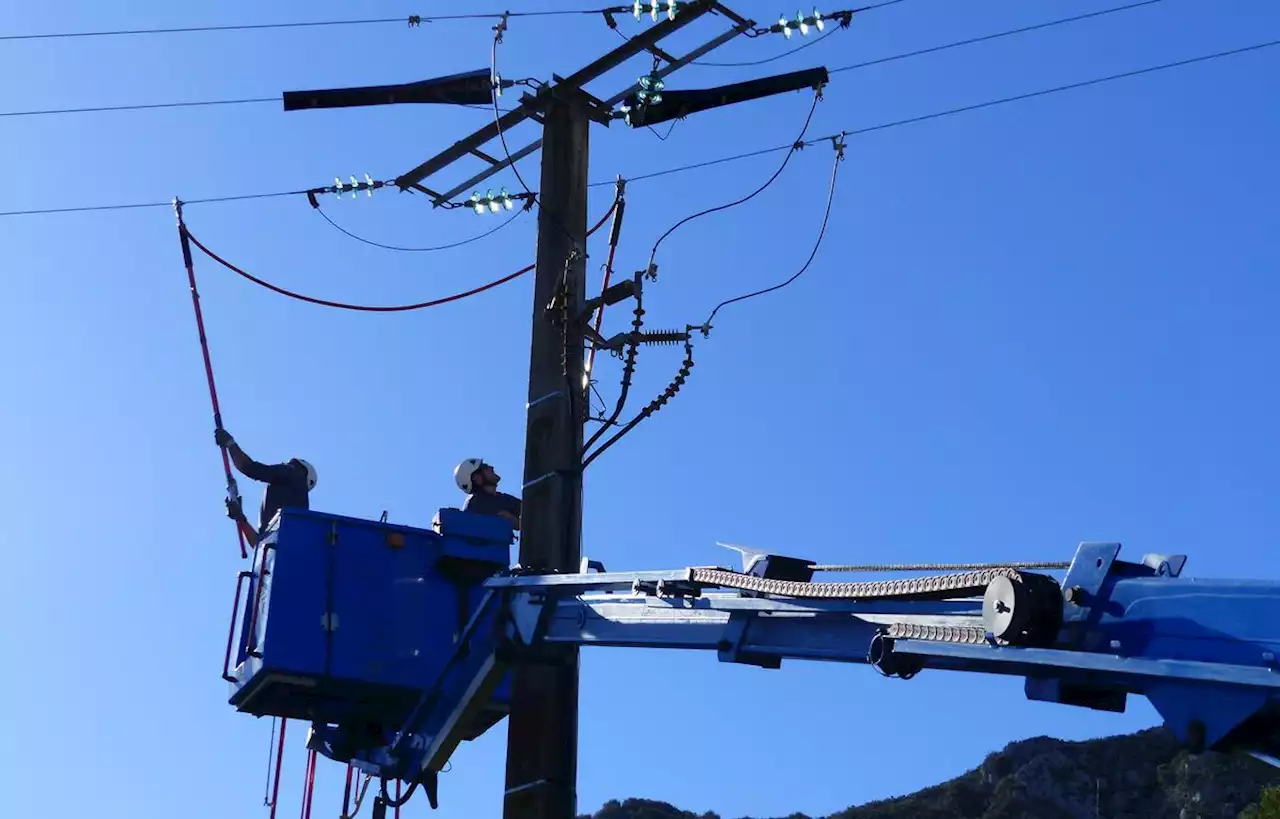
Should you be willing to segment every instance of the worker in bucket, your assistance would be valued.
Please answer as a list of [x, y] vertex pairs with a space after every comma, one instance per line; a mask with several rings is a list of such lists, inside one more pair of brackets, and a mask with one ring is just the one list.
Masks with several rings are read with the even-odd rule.
[[501, 479], [492, 466], [486, 463], [481, 458], [469, 458], [464, 460], [455, 468], [454, 478], [459, 488], [468, 495], [462, 509], [471, 513], [501, 517], [511, 522], [515, 530], [519, 531], [522, 503], [520, 499], [497, 490]]
[[266, 484], [259, 512], [258, 526], [255, 530], [247, 521], [238, 498], [227, 500], [228, 516], [235, 521], [251, 545], [255, 547], [270, 522], [282, 508], [309, 509], [309, 492], [316, 486], [317, 476], [315, 468], [308, 462], [297, 457], [284, 463], [268, 465], [257, 462], [246, 455], [226, 429], [215, 429], [215, 441], [219, 447], [225, 447], [237, 469], [246, 477]]

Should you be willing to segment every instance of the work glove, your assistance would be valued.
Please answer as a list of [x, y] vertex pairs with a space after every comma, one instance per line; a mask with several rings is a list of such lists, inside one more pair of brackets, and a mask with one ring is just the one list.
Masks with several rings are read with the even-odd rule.
[[215, 431], [215, 441], [219, 447], [226, 447], [232, 445], [234, 441], [233, 437], [224, 429], [218, 427]]
[[225, 502], [228, 517], [237, 522], [243, 518], [243, 513], [240, 498], [226, 498]]

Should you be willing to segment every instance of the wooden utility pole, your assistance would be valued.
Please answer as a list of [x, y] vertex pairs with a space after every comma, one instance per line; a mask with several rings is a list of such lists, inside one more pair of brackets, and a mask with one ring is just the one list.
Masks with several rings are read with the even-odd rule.
[[[585, 417], [584, 364], [582, 322], [577, 321], [586, 288], [586, 252], [589, 119], [587, 104], [574, 88], [556, 88], [544, 114], [527, 418], [527, 430], [519, 564], [526, 566], [570, 572], [577, 571], [581, 557], [582, 492], [581, 454]], [[578, 647], [564, 646], [538, 662], [513, 668], [504, 807], [504, 819], [571, 819], [576, 816], [576, 771], [578, 728]]]
[[[624, 38], [625, 43], [567, 76], [539, 86], [536, 94], [523, 94], [514, 108], [395, 179], [395, 187], [427, 194], [434, 206], [442, 206], [539, 149], [543, 151], [540, 186], [537, 192], [538, 222], [519, 563], [543, 571], [577, 572], [581, 561], [583, 429], [588, 407], [584, 372], [588, 143], [589, 126], [594, 121], [607, 125], [624, 114], [631, 129], [692, 113], [826, 82], [826, 69], [811, 77], [804, 72], [713, 89], [659, 93], [661, 80], [719, 47], [755, 30], [755, 22], [732, 11], [719, 0], [690, 0], [687, 5], [649, 0], [642, 4], [655, 24]], [[556, 646], [514, 665], [509, 715], [504, 819], [576, 819], [579, 666], [577, 647]], [[470, 104], [490, 101], [493, 77], [479, 70], [404, 85], [291, 92], [284, 99], [286, 110], [392, 104], [407, 102]], [[728, 20], [732, 26], [678, 58], [659, 47], [659, 43], [707, 14]], [[646, 74], [606, 99], [597, 99], [584, 90], [586, 84], [642, 53], [654, 58]], [[542, 137], [508, 153], [503, 136], [503, 160], [481, 147], [530, 119], [542, 124]], [[446, 190], [434, 190], [423, 182], [465, 158], [480, 159], [487, 167]], [[615, 9], [605, 13], [606, 22], [616, 30]], [[440, 747], [456, 745], [459, 736], [451, 734]]]

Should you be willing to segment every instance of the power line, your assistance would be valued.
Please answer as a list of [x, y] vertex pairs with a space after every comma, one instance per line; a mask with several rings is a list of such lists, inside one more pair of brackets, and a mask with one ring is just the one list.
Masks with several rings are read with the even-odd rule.
[[981, 36], [873, 60], [833, 69], [828, 73], [836, 73], [864, 68], [904, 59], [912, 58], [951, 49], [1058, 26], [1156, 4], [1164, 0], [1140, 0], [1142, 1], [1083, 14]]
[[819, 43], [838, 32], [840, 28], [832, 28], [831, 30], [814, 39], [803, 43], [793, 48], [770, 57], [752, 61], [730, 62], [693, 61], [693, 64], [703, 67], [751, 67], [764, 65], [789, 56]]
[[316, 206], [315, 211], [329, 224], [343, 234], [359, 242], [383, 249], [402, 252], [432, 252], [454, 248], [475, 242], [488, 237], [509, 225], [524, 213], [526, 209], [517, 210], [507, 219], [483, 233], [465, 239], [442, 245], [432, 246], [404, 247], [385, 244], [374, 241], [358, 235], [341, 226], [325, 213], [322, 208]]
[[[586, 469], [599, 456], [654, 413], [660, 410], [678, 393], [690, 374], [694, 365], [692, 341], [685, 339], [685, 358], [675, 377], [659, 396], [652, 401], [616, 433], [582, 459], [582, 469]], [[601, 427], [602, 431], [608, 427]]]
[[907, 1], [905, 0], [883, 0], [883, 1], [858, 8], [853, 10], [856, 13], [892, 6]]
[[762, 185], [750, 194], [732, 202], [703, 210], [682, 219], [661, 235], [652, 248], [649, 260], [649, 269], [652, 270], [658, 247], [667, 237], [684, 224], [697, 218], [743, 204], [768, 188], [781, 174], [798, 148], [804, 144], [804, 139], [821, 96], [821, 92], [815, 90], [812, 104], [799, 134], [786, 158], [772, 176]]
[[[677, 167], [638, 175], [627, 179], [628, 183], [647, 180], [686, 171], [700, 169], [724, 163], [762, 156], [784, 150], [790, 150], [794, 149], [794, 144], [766, 148], [744, 153]], [[601, 187], [615, 183], [600, 181], [589, 184], [589, 187]]]
[[858, 135], [945, 117], [963, 113], [1068, 91], [1184, 66], [1237, 55], [1280, 45], [1280, 39], [1268, 42], [1130, 71], [1040, 90], [956, 108], [845, 132], [849, 136]]
[[[981, 36], [859, 63], [830, 70], [829, 74], [865, 68], [904, 59], [917, 57], [979, 43], [1058, 26], [1156, 4], [1164, 0], [1142, 0], [1136, 2], [1069, 17]], [[832, 30], [812, 40], [768, 58], [754, 61], [732, 62], [714, 62], [694, 61], [696, 65], [707, 67], [748, 67], [762, 65], [790, 56], [822, 41], [841, 30], [843, 26]], [[891, 0], [886, 2], [853, 10], [854, 14], [895, 4], [904, 0]]]
[[[1280, 40], [1271, 41], [1050, 88], [856, 129], [844, 131], [808, 140], [803, 144], [807, 146], [846, 136], [854, 136], [947, 117], [954, 115], [1092, 86], [1279, 46]], [[786, 144], [647, 173], [627, 178], [629, 183], [637, 182], [793, 149], [795, 144]], [[0, 213], [0, 217], [166, 207], [173, 207], [170, 201], [5, 211]], [[269, 193], [263, 193], [184, 200], [184, 205], [205, 204], [280, 197], [306, 195], [307, 189]], [[616, 185], [616, 180], [591, 183], [590, 188]]]
[[99, 37], [160, 35], [184, 33], [202, 33], [304, 28], [399, 24], [416, 27], [420, 24], [449, 21], [499, 19], [505, 17], [512, 18], [603, 14], [606, 10], [618, 13], [626, 11], [626, 7], [609, 7], [605, 8], [509, 12], [480, 12], [439, 15], [410, 15], [405, 17], [353, 19], [318, 21], [296, 21], [260, 24], [238, 24], [141, 29], [103, 30], [83, 32], [63, 32], [17, 35], [0, 35], [0, 41], [42, 40]]
[[[163, 28], [105, 30], [81, 32], [57, 32], [30, 34], [0, 35], [0, 41], [27, 41], [119, 36], [145, 36], [187, 33], [212, 33], [330, 27], [344, 27], [374, 25], [403, 24], [409, 27], [438, 22], [477, 20], [495, 20], [505, 18], [531, 18], [561, 16], [588, 16], [609, 13], [621, 14], [630, 11], [629, 6], [611, 6], [586, 9], [558, 9], [535, 11], [476, 12], [451, 14], [314, 21], [292, 21], [277, 23], [212, 25]], [[888, 0], [854, 10], [860, 12], [897, 4], [906, 0]]]
[[536, 266], [531, 264], [501, 278], [467, 291], [418, 303], [388, 306], [361, 305], [322, 299], [291, 291], [254, 276], [222, 258], [207, 248], [194, 236], [188, 233], [188, 237], [193, 244], [211, 259], [244, 278], [264, 288], [293, 299], [314, 305], [359, 312], [404, 312], [433, 307], [467, 298], [511, 281], [533, 270]]
[[273, 102], [280, 103], [280, 97], [256, 98], [221, 100], [188, 101], [160, 103], [101, 106], [74, 108], [50, 109], [0, 112], [0, 117], [17, 117], [85, 113], [98, 113], [210, 106], [257, 104]]
[[[821, 97], [821, 89], [814, 89], [813, 99], [802, 128], [794, 144], [794, 150], [790, 151], [772, 176], [753, 192], [735, 201], [700, 211], [682, 219], [661, 235], [652, 248], [646, 271], [650, 275], [656, 275], [655, 259], [658, 248], [667, 237], [682, 225], [694, 219], [743, 204], [768, 188], [783, 172], [794, 154], [802, 144]], [[639, 347], [643, 308], [637, 296], [632, 339], [626, 346], [625, 360], [619, 396], [613, 413], [582, 447], [585, 452], [616, 422], [624, 407], [628, 395], [636, 357]], [[693, 365], [691, 343], [686, 335], [686, 362], [669, 388], [619, 432], [583, 460], [584, 468], [601, 453], [661, 406], [679, 390]]]
[[[0, 112], [0, 117], [17, 117], [90, 113], [124, 112], [192, 107], [222, 106], [269, 103], [281, 103], [281, 97], [216, 100], [186, 101], [160, 103], [115, 105], [104, 106]], [[450, 107], [487, 111], [491, 109], [487, 106], [474, 104], [455, 104]], [[502, 108], [504, 113], [514, 109]]]
[[[557, 227], [569, 239], [571, 246], [576, 244], [573, 234], [561, 221], [554, 211], [545, 211], [538, 197], [525, 182], [518, 170], [510, 152], [505, 136], [497, 100], [500, 90], [497, 80], [499, 76], [496, 63], [497, 48], [503, 41], [503, 35], [507, 26], [507, 21], [504, 17], [493, 29], [494, 35], [491, 46], [491, 76], [495, 83], [490, 95], [496, 131], [507, 160], [507, 166], [513, 173], [534, 205], [538, 207], [541, 214], [544, 210]], [[542, 84], [534, 81], [540, 89]]]
[[[8, 211], [0, 212], [0, 217], [106, 211], [155, 208], [173, 208], [172, 200], [160, 202], [126, 203], [55, 208]], [[305, 196], [308, 190], [295, 190], [266, 193], [234, 195], [187, 200], [183, 200], [183, 205], [221, 203], [294, 196]]]
[[[255, 276], [217, 255], [202, 243], [183, 225], [182, 229], [186, 238], [209, 258], [252, 283], [292, 299], [319, 306], [358, 312], [383, 313], [404, 312], [439, 306], [468, 298], [514, 280], [535, 269], [536, 264], [530, 264], [508, 275], [466, 291], [418, 303], [395, 305], [366, 305], [326, 300], [291, 291]], [[610, 209], [587, 233], [588, 237], [604, 225], [617, 207], [616, 199]]]
[[[829, 73], [839, 73], [921, 56], [1103, 16], [1157, 3], [1164, 0], [1144, 0], [1138, 2], [1038, 24], [999, 32], [832, 69]], [[37, 110], [0, 112], [0, 117], [15, 117], [156, 110], [182, 108], [257, 104], [280, 102], [280, 97], [184, 101], [144, 104], [132, 104]], [[766, 64], [788, 56], [823, 41], [842, 29], [834, 28], [821, 36], [782, 53], [761, 60], [723, 63], [694, 61], [694, 64], [705, 67], [746, 67]], [[904, 0], [892, 0], [892, 2], [855, 10], [855, 13], [883, 7]], [[458, 107], [489, 111], [490, 107], [486, 105], [469, 104]], [[625, 40], [631, 39], [619, 30], [618, 35]], [[503, 113], [511, 110], [503, 107]]]
[[237, 24], [214, 26], [200, 26], [169, 28], [106, 30], [82, 32], [57, 32], [38, 34], [10, 35], [0, 35], [0, 41], [46, 40], [97, 37], [217, 32], [299, 28], [309, 27], [346, 26], [397, 23], [408, 23], [409, 17], [350, 20], [314, 21], [300, 21], [270, 24]]
[[[806, 141], [806, 146], [845, 136], [860, 135], [1015, 102], [1101, 84], [1170, 69], [1246, 53], [1280, 45], [1280, 39], [1267, 42], [1121, 73], [965, 106], [828, 135]], [[632, 183], [716, 165], [793, 149], [794, 145], [786, 144], [629, 177], [627, 182]], [[615, 184], [610, 180], [591, 183], [592, 188]]]
[[786, 280], [776, 285], [723, 301], [713, 309], [708, 317], [701, 325], [703, 332], [710, 333], [711, 323], [720, 309], [726, 306], [779, 290], [791, 284], [807, 270], [815, 258], [823, 240], [828, 224], [834, 198], [839, 167], [844, 158], [844, 142], [840, 141], [835, 144], [836, 155], [833, 164], [825, 210], [818, 234], [809, 257], [796, 273]]

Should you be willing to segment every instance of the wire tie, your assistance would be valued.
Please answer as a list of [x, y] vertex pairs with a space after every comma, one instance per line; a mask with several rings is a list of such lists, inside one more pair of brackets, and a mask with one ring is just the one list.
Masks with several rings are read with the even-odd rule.
[[580, 473], [574, 470], [561, 469], [557, 470], [553, 470], [523, 484], [521, 490], [527, 490], [553, 477], [569, 475], [577, 475]]
[[561, 390], [557, 390], [544, 395], [527, 403], [526, 408], [527, 411], [547, 400], [557, 397], [566, 397], [566, 391], [562, 389]]
[[513, 794], [552, 783], [550, 779], [544, 778], [510, 788], [504, 792], [505, 797]]

